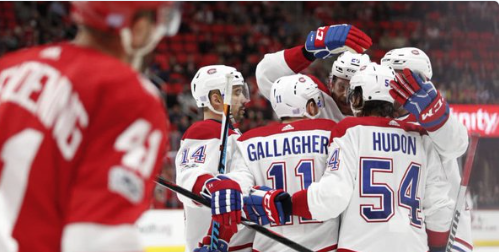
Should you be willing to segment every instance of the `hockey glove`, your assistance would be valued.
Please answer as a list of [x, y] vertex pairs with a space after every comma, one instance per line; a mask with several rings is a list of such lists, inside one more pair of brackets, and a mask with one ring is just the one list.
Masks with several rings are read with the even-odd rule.
[[[228, 252], [228, 250], [229, 246], [227, 242], [221, 239], [219, 239], [217, 244], [217, 248], [211, 248], [208, 242], [207, 246], [206, 244], [201, 247], [194, 249], [194, 252]], [[210, 238], [211, 237], [207, 237], [208, 241]]]
[[266, 225], [272, 222], [278, 225], [284, 225], [285, 221], [291, 214], [291, 198], [289, 194], [281, 189], [274, 189], [264, 186], [255, 186], [250, 191], [249, 196], [244, 197], [244, 208], [246, 215], [250, 220], [259, 224], [260, 225]]
[[241, 223], [242, 195], [240, 187], [238, 183], [224, 176], [218, 175], [218, 176], [207, 180], [204, 185], [203, 189], [201, 193], [204, 197], [211, 200], [212, 216], [212, 220], [218, 222], [223, 227], [229, 226], [233, 233], [237, 232], [237, 224]]
[[312, 53], [316, 58], [325, 59], [337, 54], [347, 51], [351, 51], [353, 53], [362, 53], [372, 45], [372, 41], [370, 37], [354, 26], [345, 24], [335, 25], [320, 27], [316, 31], [312, 31], [308, 34], [305, 46], [306, 51]]
[[402, 73], [396, 73], [396, 81], [391, 81], [390, 85], [392, 89], [389, 91], [391, 96], [413, 115], [414, 115], [421, 126], [429, 131], [434, 131], [438, 129], [446, 122], [449, 117], [449, 105], [430, 81], [424, 82], [421, 77], [410, 70], [406, 68]]
[[[204, 237], [202, 241], [200, 242], [199, 247], [194, 250], [196, 252], [227, 252], [229, 247], [228, 243], [234, 234], [230, 228], [226, 228], [222, 227], [217, 224], [213, 223], [212, 219], [212, 224], [208, 232], [208, 235]], [[209, 246], [213, 243], [213, 247]], [[213, 241], [212, 243], [212, 239], [216, 239]]]

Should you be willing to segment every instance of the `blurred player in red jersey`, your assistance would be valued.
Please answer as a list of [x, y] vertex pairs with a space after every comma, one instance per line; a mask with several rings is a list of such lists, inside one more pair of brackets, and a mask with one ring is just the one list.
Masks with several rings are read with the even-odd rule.
[[174, 34], [178, 27], [180, 15], [176, 5], [166, 2], [74, 2], [71, 16], [80, 28], [74, 41], [37, 47], [12, 53], [0, 59], [0, 166], [0, 252], [107, 251], [143, 251], [134, 223], [149, 205], [153, 190], [154, 178], [159, 171], [167, 141], [168, 121], [159, 95], [154, 86], [131, 67], [139, 68], [143, 56], [152, 50], [163, 35]]

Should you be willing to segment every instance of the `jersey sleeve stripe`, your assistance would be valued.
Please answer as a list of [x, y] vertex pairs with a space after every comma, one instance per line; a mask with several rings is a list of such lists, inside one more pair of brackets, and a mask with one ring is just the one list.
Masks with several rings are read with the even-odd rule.
[[337, 244], [335, 244], [330, 246], [329, 246], [321, 249], [316, 252], [324, 252], [333, 251], [337, 249]]
[[288, 66], [293, 72], [298, 73], [309, 66], [309, 65], [313, 62], [309, 60], [303, 55], [302, 48], [304, 47], [302, 44], [301, 46], [297, 46], [290, 49], [288, 49], [284, 50], [284, 57], [286, 62]]
[[307, 193], [307, 190], [302, 190], [293, 194], [292, 199], [293, 204], [292, 205], [292, 211], [293, 215], [295, 215], [306, 218], [311, 219], [312, 219], [312, 215], [309, 209]]
[[455, 238], [455, 242], [454, 245], [462, 245], [460, 246], [465, 248], [467, 249], [463, 251], [471, 251], [473, 250], [473, 246], [465, 241], [459, 238]]
[[229, 251], [234, 252], [232, 251], [237, 251], [242, 250], [247, 248], [251, 248], [253, 245], [253, 243], [248, 243], [246, 244], [234, 246], [230, 246]]

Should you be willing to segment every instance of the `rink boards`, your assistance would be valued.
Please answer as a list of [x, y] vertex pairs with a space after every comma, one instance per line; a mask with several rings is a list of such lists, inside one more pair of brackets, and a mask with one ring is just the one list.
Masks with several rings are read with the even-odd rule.
[[[179, 252], [184, 251], [185, 230], [183, 222], [184, 220], [184, 215], [182, 210], [149, 210], [140, 218], [137, 224], [148, 252]], [[499, 246], [499, 210], [476, 210], [472, 212], [472, 221], [474, 244], [475, 247], [486, 246]]]

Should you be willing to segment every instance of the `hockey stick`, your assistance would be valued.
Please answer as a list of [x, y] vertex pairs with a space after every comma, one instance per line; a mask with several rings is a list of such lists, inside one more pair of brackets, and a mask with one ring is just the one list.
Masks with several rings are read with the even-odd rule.
[[221, 129], [221, 134], [220, 138], [221, 142], [220, 147], [220, 157], [218, 167], [218, 172], [221, 174], [225, 174], [226, 166], [226, 157], [227, 141], [229, 133], [230, 118], [230, 114], [232, 94], [232, 82], [234, 78], [232, 74], [226, 74], [226, 83], [224, 99], [223, 104], [223, 115]]
[[[297, 251], [304, 252], [311, 252], [313, 251], [299, 244], [294, 242], [279, 234], [271, 231], [266, 228], [261, 226], [242, 217], [242, 221], [241, 223], [249, 228], [254, 230], [269, 238], [277, 241]], [[210, 201], [199, 195], [195, 194], [190, 191], [162, 178], [157, 176], [156, 183], [169, 189], [184, 196], [201, 204], [207, 207], [211, 208], [211, 204]]]
[[465, 196], [473, 164], [474, 159], [479, 138], [479, 134], [471, 134], [470, 146], [467, 153], [466, 162], [463, 169], [463, 172], [460, 186], [456, 201], [455, 209], [453, 213], [453, 217], [450, 228], [450, 232], [447, 243], [445, 251], [450, 252], [453, 246], [455, 239], [460, 218], [461, 212], [465, 204], [466, 198]]
[[[232, 94], [232, 85], [233, 75], [230, 73], [226, 75], [226, 79], [225, 92], [223, 100], [223, 113], [221, 125], [220, 146], [220, 156], [218, 166], [218, 170], [219, 174], [225, 174], [226, 168], [226, 160], [227, 141], [229, 132], [230, 118], [230, 113]], [[217, 245], [218, 243], [220, 223], [213, 221], [211, 231], [210, 249], [218, 249]]]

